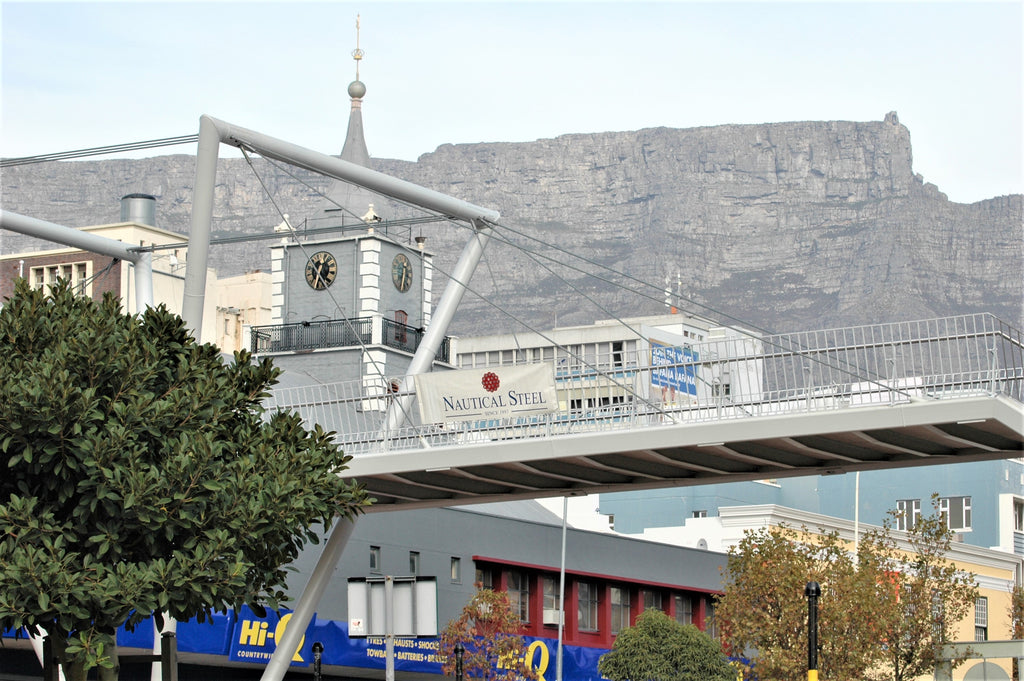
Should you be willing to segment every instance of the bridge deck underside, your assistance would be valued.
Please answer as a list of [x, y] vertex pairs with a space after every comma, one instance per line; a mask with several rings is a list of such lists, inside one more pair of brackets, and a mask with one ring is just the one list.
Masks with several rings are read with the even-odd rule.
[[985, 397], [709, 423], [673, 425], [617, 432], [589, 433], [536, 439], [504, 440], [355, 456], [345, 474], [360, 481], [377, 501], [369, 512], [488, 502], [502, 500], [695, 485], [1017, 457], [1024, 455], [1024, 411], [1019, 402], [1003, 397]]

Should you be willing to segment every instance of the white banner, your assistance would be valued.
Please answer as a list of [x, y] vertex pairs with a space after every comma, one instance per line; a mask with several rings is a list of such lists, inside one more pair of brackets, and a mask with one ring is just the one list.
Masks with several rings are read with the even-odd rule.
[[415, 382], [422, 424], [452, 421], [485, 420], [534, 415], [558, 410], [553, 364], [532, 364], [438, 372], [416, 375]]

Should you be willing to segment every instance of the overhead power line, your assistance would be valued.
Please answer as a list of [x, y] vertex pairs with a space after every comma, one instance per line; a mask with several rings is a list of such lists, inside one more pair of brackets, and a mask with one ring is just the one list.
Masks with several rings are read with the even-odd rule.
[[32, 156], [9, 158], [0, 160], [0, 167], [6, 167], [39, 163], [102, 155], [160, 147], [194, 143], [198, 141], [198, 134], [165, 138], [129, 143], [61, 152]]

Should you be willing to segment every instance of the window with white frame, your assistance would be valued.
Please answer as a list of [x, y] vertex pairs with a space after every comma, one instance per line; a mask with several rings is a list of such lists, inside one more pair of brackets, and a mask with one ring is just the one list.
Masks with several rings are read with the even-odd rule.
[[972, 528], [971, 497], [967, 496], [961, 497], [944, 497], [939, 499], [939, 509], [941, 514], [946, 518], [949, 529], [957, 531], [969, 530]]
[[917, 520], [921, 514], [921, 499], [904, 499], [896, 501], [896, 529], [900, 531], [910, 531], [916, 524]]
[[1013, 503], [1014, 527], [1014, 531], [1019, 532], [1024, 532], [1024, 500], [1015, 499]]
[[616, 634], [622, 630], [630, 626], [630, 597], [628, 589], [616, 587], [610, 588], [611, 610], [611, 633]]
[[988, 640], [988, 601], [987, 597], [977, 597], [975, 604], [975, 641], [979, 642]]
[[450, 578], [452, 583], [461, 583], [461, 558], [452, 556], [450, 562]]
[[543, 601], [543, 624], [557, 625], [560, 619], [561, 603], [560, 585], [557, 577], [549, 576], [545, 576], [542, 581]]
[[64, 279], [70, 281], [74, 287], [74, 292], [80, 295], [91, 296], [92, 290], [90, 280], [92, 273], [92, 261], [82, 261], [34, 267], [30, 269], [29, 283], [35, 288], [42, 288], [48, 290], [57, 283], [58, 279]]
[[587, 582], [578, 582], [577, 587], [578, 615], [578, 630], [583, 631], [595, 632], [599, 630], [598, 607], [599, 602], [598, 591], [598, 585]]

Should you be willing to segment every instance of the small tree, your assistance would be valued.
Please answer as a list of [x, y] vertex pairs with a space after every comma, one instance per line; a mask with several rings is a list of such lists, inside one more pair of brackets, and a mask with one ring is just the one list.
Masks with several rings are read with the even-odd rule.
[[445, 675], [454, 675], [456, 666], [455, 646], [460, 643], [464, 648], [462, 669], [464, 677], [493, 681], [516, 681], [536, 678], [536, 672], [525, 658], [524, 640], [521, 635], [523, 624], [518, 615], [513, 612], [507, 593], [482, 588], [477, 584], [477, 590], [458, 617], [450, 621], [442, 632], [440, 645], [443, 658], [442, 670]]
[[[1009, 605], [1007, 614], [1009, 617], [1013, 639], [1017, 640], [1024, 639], [1024, 588], [1019, 584], [1014, 584], [1011, 591], [1011, 600]], [[1015, 657], [1012, 662], [1013, 676], [1013, 681], [1019, 681], [1020, 677], [1020, 669], [1018, 661]]]
[[874, 646], [879, 632], [874, 611], [875, 579], [880, 572], [869, 546], [862, 542], [858, 561], [848, 552], [836, 533], [810, 534], [805, 528], [800, 532], [782, 526], [747, 532], [739, 544], [730, 549], [725, 571], [724, 592], [716, 607], [715, 614], [727, 653], [739, 655], [752, 650], [758, 678], [762, 680], [800, 678], [807, 670], [807, 601], [803, 591], [808, 581], [818, 581], [824, 594], [819, 601], [820, 669], [824, 678], [860, 678], [875, 658]]
[[[907, 681], [933, 672], [943, 645], [953, 640], [954, 628], [968, 615], [978, 596], [975, 575], [958, 569], [947, 557], [955, 534], [949, 527], [946, 516], [940, 512], [938, 495], [932, 495], [933, 514], [919, 516], [906, 535], [909, 551], [900, 548], [888, 522], [869, 537], [886, 571], [886, 579], [879, 582], [879, 623], [883, 625], [880, 668], [870, 671], [865, 678], [871, 681]], [[970, 656], [965, 650], [963, 655], [950, 660], [954, 669]]]
[[[977, 593], [973, 575], [960, 571], [946, 558], [953, 537], [942, 514], [919, 518], [910, 533], [896, 535], [889, 524], [860, 538], [856, 560], [850, 549], [835, 533], [812, 534], [779, 527], [748, 532], [727, 559], [724, 594], [715, 610], [727, 652], [752, 652], [760, 681], [800, 678], [806, 670], [807, 640], [807, 602], [803, 592], [807, 581], [819, 581], [823, 592], [819, 602], [819, 667], [823, 678], [905, 681], [933, 671], [941, 645], [951, 640], [952, 629], [969, 611]], [[953, 660], [954, 667], [964, 660]]]
[[233, 362], [223, 363], [216, 346], [196, 344], [179, 317], [160, 307], [135, 316], [121, 314], [117, 299], [108, 294], [101, 303], [75, 295], [65, 283], [45, 294], [20, 280], [0, 316], [0, 629], [40, 628], [51, 637], [69, 679], [84, 679], [87, 669], [99, 666], [101, 679], [116, 678], [115, 633], [122, 624], [132, 628], [155, 612], [203, 622], [211, 613], [249, 605], [259, 612], [284, 600], [285, 567], [338, 516], [351, 519], [368, 501], [362, 488], [337, 476], [348, 460], [319, 426], [307, 432], [296, 414], [266, 412], [260, 403], [279, 373], [267, 360], [253, 364], [248, 353], [237, 353]]
[[599, 659], [598, 669], [601, 674], [612, 681], [735, 681], [737, 672], [724, 655], [718, 642], [692, 625], [682, 625], [659, 610], [649, 609], [638, 616], [635, 625], [624, 629], [618, 634], [611, 650]]

